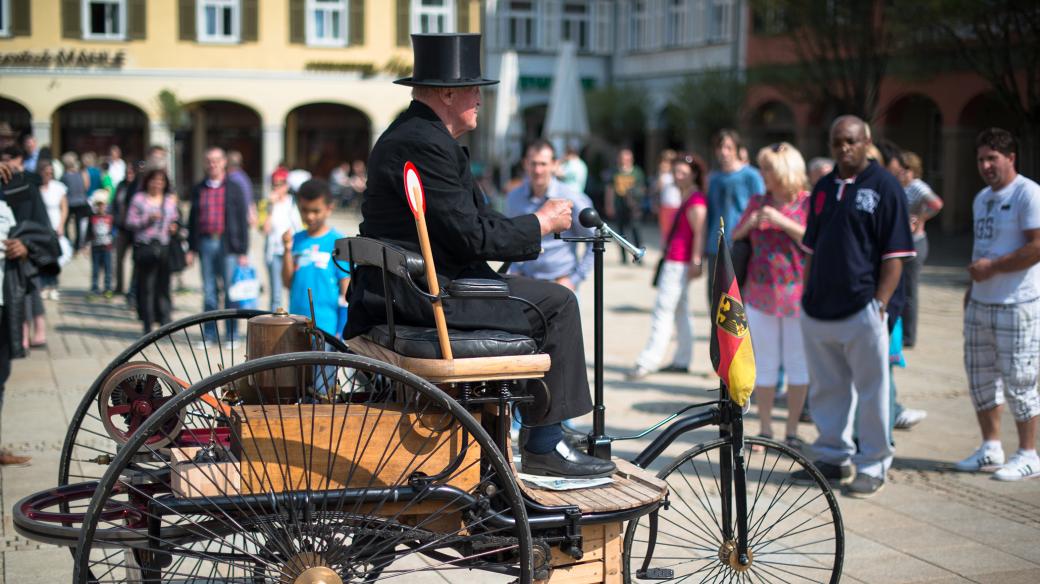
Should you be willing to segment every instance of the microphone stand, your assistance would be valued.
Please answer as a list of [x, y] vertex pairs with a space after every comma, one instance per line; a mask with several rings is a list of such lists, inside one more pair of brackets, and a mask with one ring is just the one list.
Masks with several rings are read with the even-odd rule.
[[603, 346], [604, 324], [604, 290], [603, 261], [607, 240], [617, 240], [624, 250], [632, 254], [637, 260], [643, 256], [644, 249], [635, 247], [612, 231], [596, 214], [587, 225], [585, 213], [591, 210], [586, 208], [581, 223], [586, 227], [594, 227], [595, 231], [593, 237], [562, 237], [556, 233], [557, 238], [574, 243], [581, 242], [591, 246], [591, 250], [594, 255], [594, 340], [594, 369], [593, 392], [594, 402], [592, 431], [587, 437], [587, 450], [589, 455], [605, 460], [611, 460], [611, 437], [605, 434], [605, 414]]

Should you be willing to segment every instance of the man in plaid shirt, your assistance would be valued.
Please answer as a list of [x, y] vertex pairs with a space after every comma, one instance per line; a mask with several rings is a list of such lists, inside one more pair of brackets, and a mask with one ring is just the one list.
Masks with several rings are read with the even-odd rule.
[[[207, 177], [193, 188], [191, 194], [191, 209], [189, 217], [189, 264], [196, 253], [199, 258], [202, 274], [205, 311], [217, 310], [220, 296], [224, 296], [224, 307], [229, 307], [227, 293], [235, 266], [248, 264], [249, 234], [249, 208], [252, 203], [236, 182], [227, 180], [227, 159], [224, 149], [213, 146], [206, 151]], [[232, 318], [228, 323], [226, 342], [234, 344], [236, 331], [235, 322]], [[212, 342], [217, 338], [215, 325], [209, 322], [205, 331], [207, 339]]]

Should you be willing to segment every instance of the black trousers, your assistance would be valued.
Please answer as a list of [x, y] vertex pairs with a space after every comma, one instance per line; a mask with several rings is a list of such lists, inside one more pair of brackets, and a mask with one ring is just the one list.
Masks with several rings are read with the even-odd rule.
[[171, 317], [172, 303], [170, 293], [171, 274], [168, 253], [168, 245], [157, 246], [158, 253], [140, 253], [141, 249], [135, 249], [135, 272], [137, 280], [137, 308], [139, 317], [146, 332], [150, 331], [153, 324], [163, 325], [170, 322]]
[[[622, 198], [618, 197], [616, 207], [616, 218], [617, 233], [623, 237], [630, 240], [636, 247], [641, 247], [641, 239], [637, 224], [634, 206], [636, 203], [628, 200], [628, 197]], [[619, 246], [622, 264], [628, 264], [628, 255], [626, 251]]]
[[508, 279], [511, 295], [530, 301], [543, 312], [548, 323], [547, 330], [535, 309], [525, 305], [524, 312], [530, 325], [529, 335], [537, 339], [544, 338], [543, 351], [551, 357], [551, 366], [544, 380], [550, 391], [550, 406], [545, 418], [538, 420], [523, 420], [527, 425], [548, 425], [583, 415], [591, 411], [593, 406], [590, 394], [579, 308], [576, 296], [568, 289], [552, 282], [522, 277]]

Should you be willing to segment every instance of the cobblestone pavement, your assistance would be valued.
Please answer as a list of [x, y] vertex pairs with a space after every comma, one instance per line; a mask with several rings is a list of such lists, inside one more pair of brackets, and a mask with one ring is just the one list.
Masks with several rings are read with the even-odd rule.
[[[958, 254], [934, 252], [935, 258], [924, 271], [919, 347], [907, 353], [909, 367], [896, 373], [901, 400], [910, 407], [927, 409], [930, 416], [911, 432], [897, 432], [896, 460], [884, 492], [867, 501], [839, 498], [846, 527], [845, 580], [849, 582], [990, 582], [1004, 584], [1040, 582], [1040, 480], [1000, 484], [987, 476], [955, 473], [951, 464], [975, 448], [979, 439], [966, 387], [961, 355], [961, 296], [967, 280]], [[84, 292], [89, 275], [89, 258], [76, 258], [62, 276], [62, 300], [48, 302], [48, 346], [15, 363], [2, 414], [0, 444], [33, 456], [32, 466], [0, 469], [0, 510], [4, 518], [0, 544], [0, 580], [13, 584], [69, 581], [73, 562], [67, 550], [22, 539], [12, 529], [10, 509], [21, 497], [56, 484], [58, 460], [67, 424], [87, 387], [106, 364], [140, 334], [138, 323], [121, 298], [105, 301], [89, 300]], [[612, 435], [632, 434], [691, 402], [709, 397], [718, 382], [708, 372], [705, 279], [697, 279], [693, 293], [697, 335], [694, 371], [688, 375], [656, 374], [638, 382], [623, 381], [623, 371], [632, 364], [647, 336], [654, 294], [649, 286], [653, 261], [641, 266], [621, 266], [612, 248], [607, 257], [605, 368], [607, 372], [608, 421]], [[177, 318], [201, 309], [198, 269], [187, 269], [183, 279], [190, 292], [175, 295]], [[592, 346], [592, 284], [581, 290], [587, 348]], [[686, 435], [658, 463], [711, 436], [707, 430]], [[647, 442], [617, 442], [615, 454], [634, 456]], [[1005, 416], [1003, 436], [1005, 449], [1014, 449], [1014, 428], [1010, 416]], [[347, 232], [354, 232], [355, 218], [338, 213], [334, 221]], [[815, 434], [811, 425], [801, 425], [802, 437], [810, 441]], [[749, 433], [757, 432], [757, 420], [749, 421]], [[253, 258], [262, 257], [257, 241]], [[950, 245], [963, 251], [963, 241]], [[777, 421], [786, 413], [779, 409]]]

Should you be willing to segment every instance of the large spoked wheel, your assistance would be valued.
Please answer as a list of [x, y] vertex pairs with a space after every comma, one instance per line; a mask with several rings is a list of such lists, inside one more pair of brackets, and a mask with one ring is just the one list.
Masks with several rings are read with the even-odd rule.
[[[98, 482], [76, 543], [75, 582], [331, 582], [412, 581], [411, 573], [485, 569], [528, 583], [532, 579], [531, 537], [524, 504], [508, 463], [479, 422], [450, 396], [419, 377], [379, 361], [347, 354], [312, 352], [266, 357], [237, 365], [197, 383], [167, 401], [137, 429]], [[271, 400], [265, 405], [235, 402], [247, 387]], [[181, 427], [156, 440], [154, 436], [176, 426], [171, 421], [181, 420]]]
[[[124, 403], [132, 403], [126, 397], [126, 389], [113, 382], [114, 390], [105, 394], [104, 407], [99, 407], [99, 396], [118, 374], [117, 370], [130, 362], [151, 363], [188, 386], [245, 360], [245, 343], [228, 341], [228, 329], [237, 328], [237, 338], [244, 338], [247, 319], [270, 312], [265, 311], [230, 309], [198, 314], [173, 322], [142, 337], [119, 355], [101, 372], [84, 395], [71, 420], [65, 438], [59, 462], [58, 486], [99, 479], [116, 453], [118, 443], [124, 442], [130, 431], [136, 428], [137, 420], [128, 416], [124, 421], [113, 417]], [[346, 352], [348, 347], [341, 341], [323, 332], [325, 342], [336, 351]], [[122, 427], [115, 434], [121, 441], [114, 440], [112, 429], [113, 423]], [[165, 399], [169, 395], [158, 392], [154, 401]]]
[[[835, 497], [827, 482], [804, 456], [784, 445], [770, 440], [753, 437], [744, 440], [747, 489], [748, 536], [751, 564], [743, 567], [737, 559], [735, 540], [723, 533], [736, 533], [735, 513], [729, 530], [723, 528], [723, 492], [732, 492], [732, 487], [725, 488], [723, 463], [731, 458], [730, 441], [721, 439], [694, 447], [683, 454], [657, 475], [669, 484], [668, 506], [629, 523], [624, 543], [625, 583], [658, 581], [667, 582], [808, 582], [837, 583], [840, 578], [844, 549], [843, 524]], [[790, 475], [805, 469], [812, 481], [808, 484], [795, 483]], [[761, 446], [761, 452], [752, 452], [751, 445]]]

